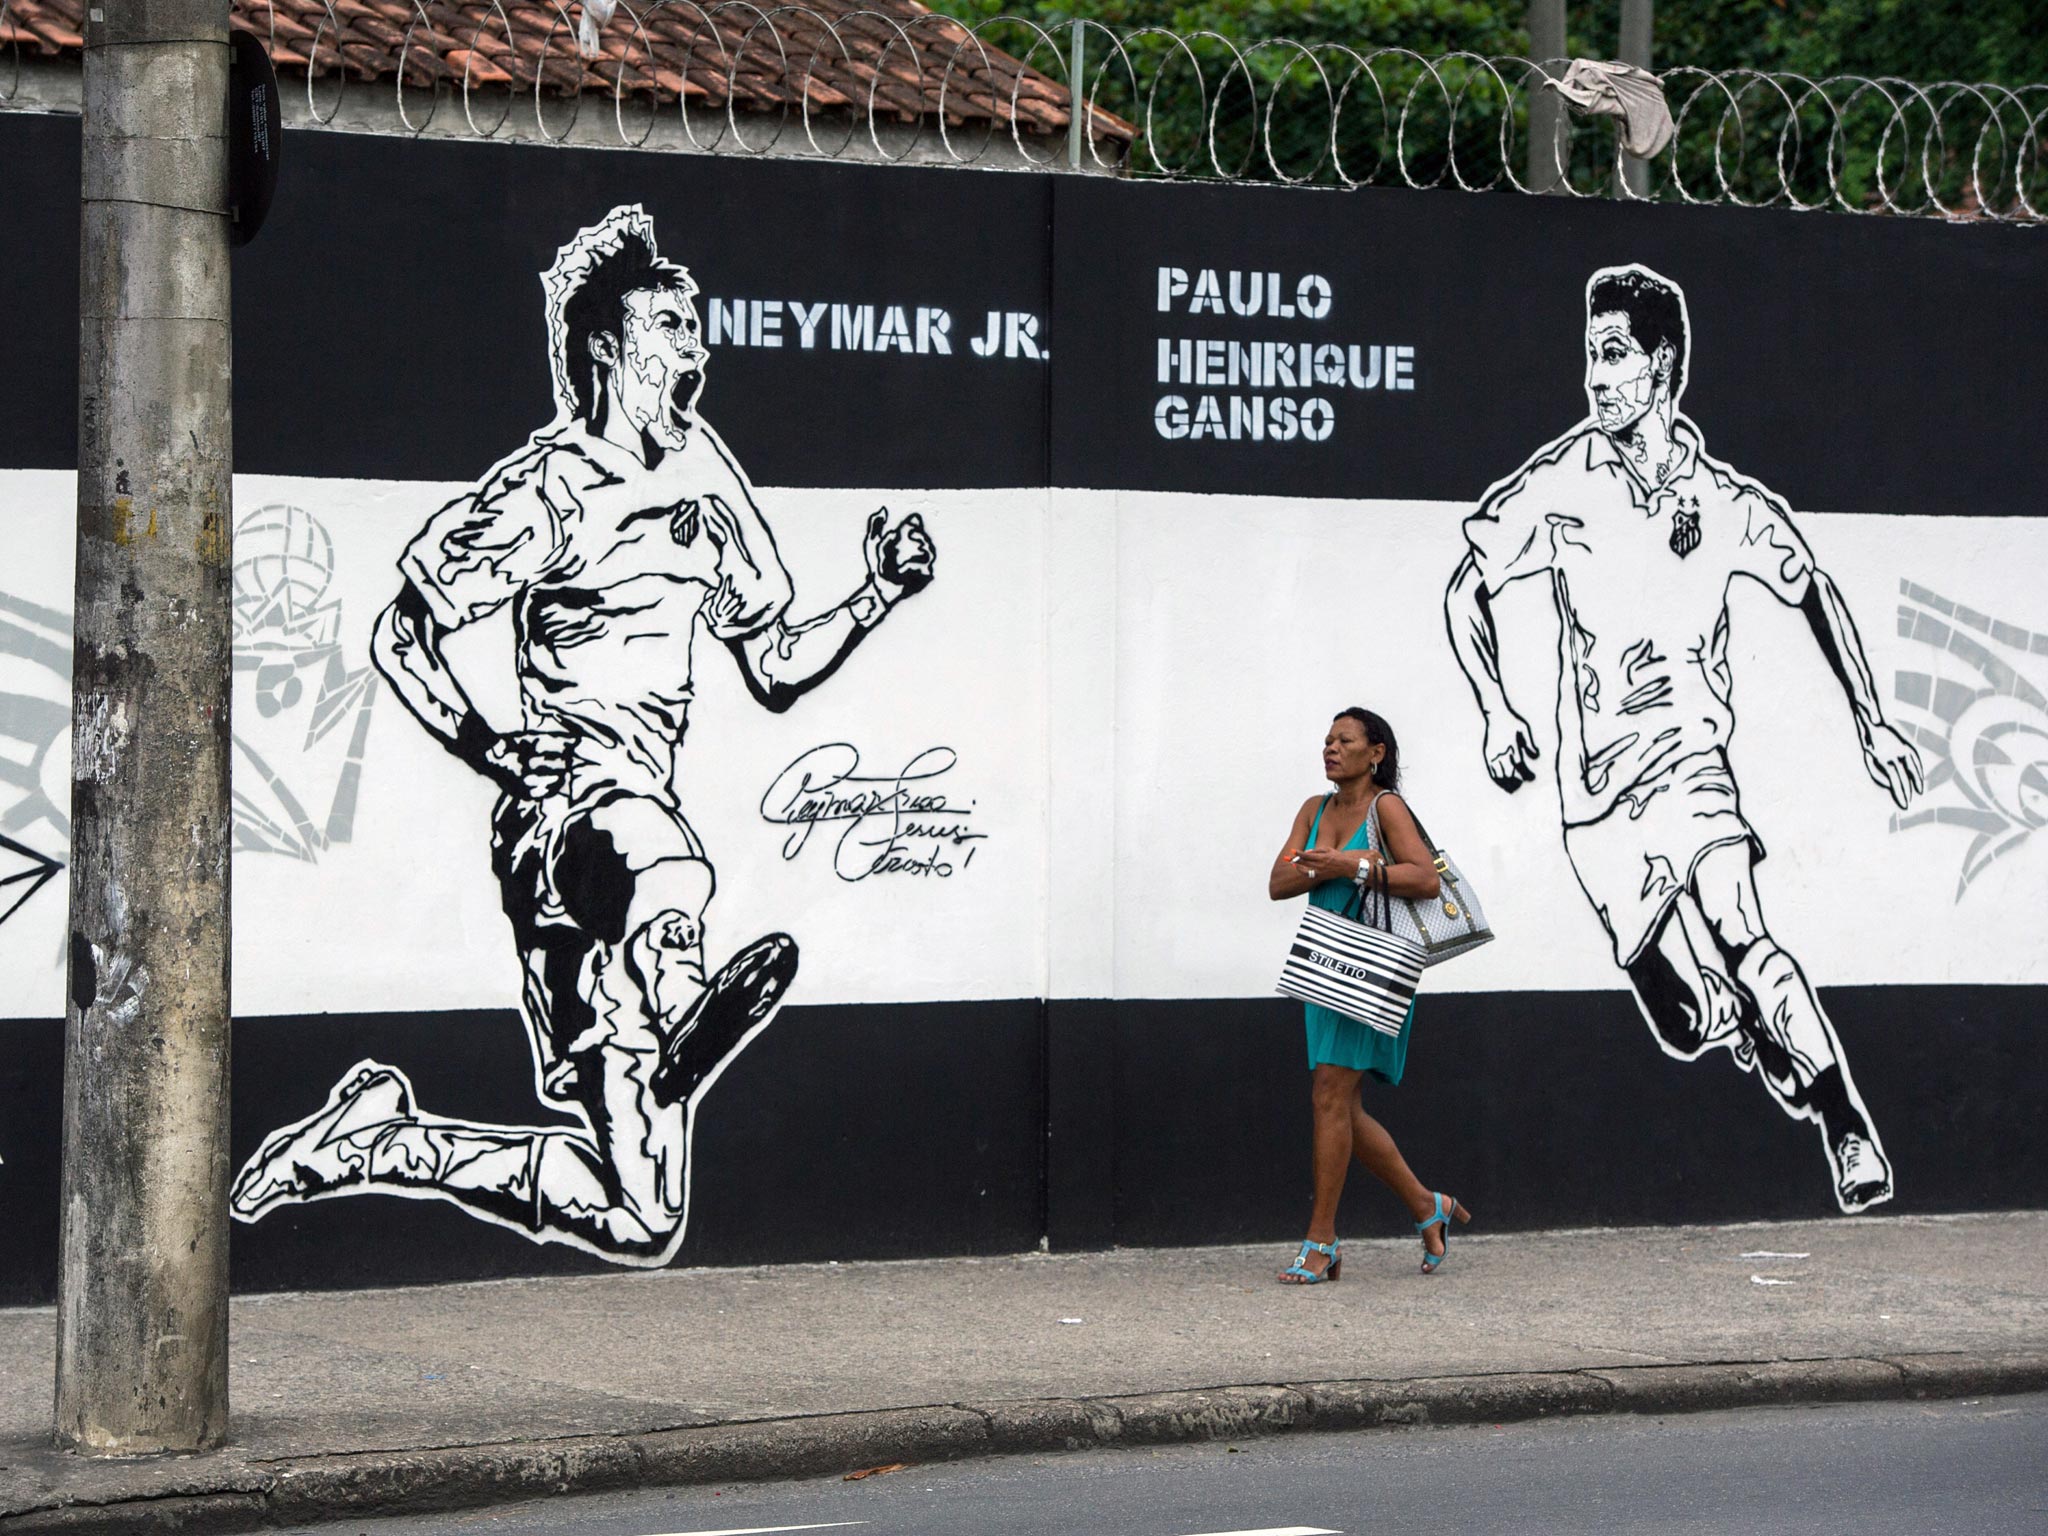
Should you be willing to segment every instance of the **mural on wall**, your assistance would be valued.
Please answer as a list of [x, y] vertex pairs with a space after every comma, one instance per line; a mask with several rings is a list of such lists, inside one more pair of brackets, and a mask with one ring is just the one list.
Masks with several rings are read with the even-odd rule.
[[[233, 789], [235, 847], [314, 862], [327, 849], [350, 841], [378, 678], [368, 665], [350, 668], [341, 637], [343, 605], [331, 592], [335, 575], [334, 545], [323, 523], [299, 507], [267, 504], [239, 518], [234, 534], [232, 667], [237, 683], [234, 743], [239, 762]], [[318, 816], [308, 806], [325, 803]]]
[[[375, 627], [373, 662], [420, 724], [458, 760], [499, 787], [489, 854], [523, 969], [523, 1007], [538, 1098], [574, 1125], [481, 1125], [425, 1113], [400, 1069], [366, 1059], [343, 1076], [316, 1113], [273, 1134], [238, 1175], [231, 1203], [245, 1222], [290, 1204], [362, 1192], [439, 1199], [541, 1242], [565, 1243], [625, 1264], [664, 1264], [685, 1235], [695, 1109], [721, 1073], [767, 1023], [798, 969], [791, 936], [769, 933], [707, 972], [703, 918], [715, 886], [714, 867], [683, 812], [676, 780], [691, 699], [695, 630], [724, 644], [756, 702], [779, 713], [831, 675], [894, 606], [932, 580], [935, 549], [919, 517], [872, 514], [863, 540], [868, 579], [844, 601], [805, 620], [792, 619], [793, 588], [747, 476], [697, 408], [707, 361], [689, 273], [659, 254], [650, 217], [637, 205], [620, 207], [564, 245], [543, 279], [556, 419], [430, 518], [400, 559], [400, 590]], [[442, 649], [448, 635], [510, 605], [523, 719], [506, 732], [484, 720]]]
[[832, 828], [830, 865], [835, 878], [853, 885], [886, 874], [948, 880], [971, 865], [978, 845], [990, 835], [974, 829], [975, 800], [961, 800], [943, 787], [959, 759], [952, 747], [937, 746], [914, 753], [899, 771], [866, 774], [859, 749], [848, 742], [833, 742], [806, 750], [778, 774], [759, 802], [763, 822], [790, 830], [779, 850], [785, 863], [799, 858], [820, 826]]
[[[327, 595], [334, 575], [333, 545], [323, 525], [301, 508], [268, 504], [240, 518], [235, 531], [233, 668], [236, 771], [233, 808], [236, 850], [274, 852], [309, 861], [350, 838], [377, 678], [368, 666], [348, 668], [341, 639], [342, 605]], [[16, 913], [63, 869], [70, 836], [68, 783], [61, 750], [70, 728], [71, 613], [0, 591], [0, 924]], [[317, 818], [307, 806], [325, 802]]]
[[70, 728], [71, 615], [10, 594], [0, 593], [0, 924], [13, 916], [63, 869], [69, 846], [69, 785], [58, 746]]
[[1683, 1061], [1720, 1047], [1757, 1074], [1785, 1113], [1819, 1125], [1839, 1208], [1852, 1213], [1892, 1198], [1893, 1174], [1835, 1032], [1801, 966], [1768, 932], [1753, 877], [1764, 847], [1743, 817], [1726, 748], [1734, 727], [1727, 656], [1729, 587], [1746, 576], [1803, 614], [1848, 700], [1868, 773], [1902, 810], [1924, 785], [1918, 752], [1884, 717], [1856, 628], [1839, 590], [1815, 561], [1780, 498], [1707, 455], [1699, 428], [1678, 410], [1690, 359], [1690, 324], [1680, 286], [1643, 266], [1599, 269], [1585, 287], [1588, 417], [1492, 487], [1464, 526], [1468, 549], [1445, 595], [1451, 641], [1481, 708], [1488, 775], [1510, 793], [1534, 778], [1535, 740], [1503, 689], [1491, 597], [1513, 580], [1547, 574], [1560, 623], [1557, 772], [1567, 855], [1660, 1046]]
[[[1959, 826], [1973, 833], [1958, 874], [1956, 901], [1994, 862], [2017, 851], [2048, 822], [2048, 693], [2020, 669], [2030, 658], [2037, 667], [2048, 654], [2048, 636], [1961, 606], [1911, 581], [1902, 581], [1898, 633], [1936, 649], [1935, 671], [1900, 671], [1895, 680], [1896, 698], [1919, 718], [1913, 733], [1935, 763], [1927, 777], [1929, 793], [1949, 791], [1946, 802], [1892, 817], [1894, 831], [1929, 825]], [[1968, 670], [1965, 677], [1941, 675], [1944, 658]]]

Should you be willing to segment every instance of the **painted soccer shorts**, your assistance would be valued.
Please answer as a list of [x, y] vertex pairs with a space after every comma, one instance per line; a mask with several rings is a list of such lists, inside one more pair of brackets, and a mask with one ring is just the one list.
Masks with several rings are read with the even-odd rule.
[[1608, 815], [1595, 822], [1564, 827], [1566, 850], [1578, 879], [1611, 938], [1617, 962], [1627, 967], [1653, 939], [1680, 892], [1690, 887], [1700, 859], [1714, 847], [1747, 841], [1754, 861], [1764, 858], [1763, 844], [1740, 814], [1737, 788], [1725, 753], [1717, 748], [1680, 759], [1663, 772], [1626, 790]]

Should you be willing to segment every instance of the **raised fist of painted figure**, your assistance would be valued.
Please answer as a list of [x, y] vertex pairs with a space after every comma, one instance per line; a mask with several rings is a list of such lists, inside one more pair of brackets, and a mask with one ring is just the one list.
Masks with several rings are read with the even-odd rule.
[[935, 573], [935, 547], [918, 513], [908, 514], [892, 527], [888, 525], [888, 510], [884, 507], [869, 516], [864, 539], [864, 550], [869, 575], [891, 605], [929, 585]]

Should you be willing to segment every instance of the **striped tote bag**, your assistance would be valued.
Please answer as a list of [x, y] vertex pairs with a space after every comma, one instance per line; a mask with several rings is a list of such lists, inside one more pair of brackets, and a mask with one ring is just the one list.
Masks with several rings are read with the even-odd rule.
[[1427, 963], [1427, 953], [1417, 941], [1390, 930], [1390, 907], [1382, 868], [1374, 889], [1360, 888], [1342, 913], [1310, 904], [1304, 910], [1276, 987], [1278, 993], [1335, 1010], [1388, 1035], [1399, 1035]]

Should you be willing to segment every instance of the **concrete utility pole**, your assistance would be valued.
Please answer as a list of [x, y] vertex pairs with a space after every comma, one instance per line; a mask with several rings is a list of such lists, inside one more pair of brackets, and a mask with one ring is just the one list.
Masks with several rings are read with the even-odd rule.
[[[1528, 94], [1528, 167], [1525, 184], [1534, 192], [1555, 192], [1564, 180], [1559, 168], [1567, 152], [1568, 136], [1567, 106], [1556, 93], [1545, 89], [1532, 77]], [[1561, 77], [1567, 48], [1565, 0], [1529, 0], [1526, 13], [1531, 61], [1555, 78]]]
[[[1649, 70], [1653, 69], [1653, 0], [1621, 0], [1618, 52], [1618, 61]], [[1649, 187], [1649, 163], [1617, 151], [1618, 176], [1627, 192], [1639, 197], [1647, 195]]]
[[58, 1441], [85, 1452], [121, 1455], [219, 1444], [227, 1427], [227, 1187], [229, 1052], [230, 305], [227, 161], [228, 0], [92, 0], [85, 32], [77, 538], [69, 968], [55, 1417]]

